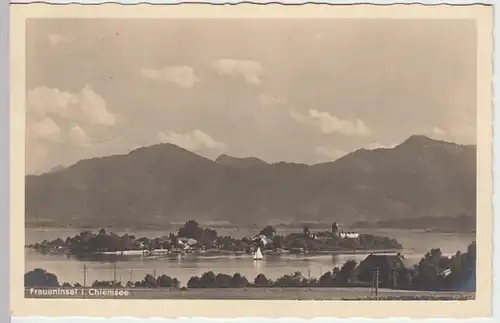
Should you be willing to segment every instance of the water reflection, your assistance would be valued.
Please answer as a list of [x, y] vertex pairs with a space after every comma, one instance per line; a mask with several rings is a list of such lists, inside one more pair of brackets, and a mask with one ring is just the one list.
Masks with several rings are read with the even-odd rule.
[[263, 261], [265, 260], [259, 261], [255, 261], [254, 259], [253, 264], [255, 269], [261, 269], [263, 265]]

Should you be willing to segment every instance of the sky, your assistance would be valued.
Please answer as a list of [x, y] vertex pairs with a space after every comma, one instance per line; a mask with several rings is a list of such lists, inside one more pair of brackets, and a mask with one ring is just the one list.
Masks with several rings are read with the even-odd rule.
[[285, 161], [310, 164], [332, 161], [360, 148], [371, 149], [396, 146], [414, 133], [462, 144], [476, 144], [476, 28], [473, 20], [332, 19], [30, 19], [26, 26], [26, 169], [29, 174], [45, 172], [57, 165], [69, 166], [82, 159], [124, 153], [137, 148], [165, 142], [172, 143], [213, 160], [222, 153], [237, 157], [255, 156], [269, 162]]

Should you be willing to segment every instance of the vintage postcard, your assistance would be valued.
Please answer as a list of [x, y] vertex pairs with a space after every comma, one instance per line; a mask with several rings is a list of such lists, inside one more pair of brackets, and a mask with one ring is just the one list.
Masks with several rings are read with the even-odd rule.
[[492, 7], [484, 5], [303, 5], [299, 6], [242, 4], [231, 6], [203, 4], [163, 5], [52, 5], [38, 3], [12, 5], [11, 30], [11, 127], [12, 311], [15, 316], [263, 317], [471, 317], [491, 315], [492, 273]]

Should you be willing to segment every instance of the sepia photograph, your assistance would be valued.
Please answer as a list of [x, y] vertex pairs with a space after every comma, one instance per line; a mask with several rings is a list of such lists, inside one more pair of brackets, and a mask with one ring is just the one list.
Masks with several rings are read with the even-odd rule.
[[307, 5], [300, 10], [283, 5], [193, 6], [114, 5], [92, 6], [25, 4], [13, 11], [13, 23], [21, 38], [13, 51], [13, 84], [12, 121], [16, 152], [13, 156], [16, 206], [12, 212], [15, 257], [20, 259], [14, 273], [24, 285], [13, 287], [22, 299], [35, 303], [45, 299], [94, 301], [98, 304], [128, 300], [161, 301], [232, 300], [249, 301], [340, 301], [340, 307], [358, 300], [374, 309], [385, 301], [404, 301], [398, 314], [415, 301], [453, 304], [465, 313], [491, 310], [491, 304], [476, 305], [491, 298], [492, 181], [491, 176], [491, 8], [487, 6], [331, 6]]

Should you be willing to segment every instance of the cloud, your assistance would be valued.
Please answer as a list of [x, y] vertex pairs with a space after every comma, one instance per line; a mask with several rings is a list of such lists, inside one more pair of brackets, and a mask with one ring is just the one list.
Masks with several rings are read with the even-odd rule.
[[358, 119], [354, 121], [348, 120], [343, 120], [331, 115], [327, 112], [320, 112], [311, 108], [306, 115], [304, 115], [296, 111], [290, 111], [290, 117], [297, 123], [315, 127], [325, 134], [337, 133], [349, 136], [367, 137], [371, 135], [371, 130], [367, 127], [363, 121]]
[[41, 86], [28, 91], [27, 96], [27, 113], [29, 118], [44, 118], [50, 115], [71, 121], [82, 121], [89, 124], [105, 126], [112, 126], [116, 124], [115, 116], [107, 109], [107, 105], [104, 99], [92, 90], [90, 86], [86, 85], [80, 92], [76, 93], [65, 92], [58, 89]]
[[107, 110], [107, 106], [105, 100], [91, 89], [89, 85], [87, 85], [76, 96], [76, 100], [80, 109], [85, 117], [92, 123], [107, 126], [111, 126], [115, 125], [116, 121], [114, 116]]
[[68, 43], [69, 41], [69, 39], [60, 34], [54, 33], [52, 33], [47, 35], [48, 40], [51, 46], [55, 46], [61, 43]]
[[315, 154], [320, 155], [318, 156], [326, 157], [331, 160], [335, 160], [346, 155], [348, 153], [344, 151], [339, 149], [334, 149], [324, 146], [319, 146], [315, 148]]
[[364, 148], [369, 150], [382, 149], [390, 149], [395, 147], [395, 145], [385, 145], [378, 142], [373, 143], [369, 144]]
[[[73, 146], [90, 146], [95, 144], [94, 138], [116, 124], [115, 116], [108, 110], [105, 100], [87, 85], [79, 91], [74, 93], [59, 90], [55, 88], [39, 87], [27, 91], [26, 98], [26, 127], [27, 131], [26, 146], [26, 168], [28, 172], [39, 171], [53, 166], [54, 157], [63, 158], [70, 156], [65, 152]], [[75, 159], [80, 156], [77, 151], [73, 151]]]
[[453, 124], [448, 126], [442, 127], [434, 126], [428, 129], [424, 133], [431, 137], [435, 137], [440, 139], [444, 139], [462, 143], [473, 144], [477, 143], [477, 133], [476, 135], [477, 127], [473, 124], [469, 125], [463, 124], [459, 125], [457, 124]]
[[229, 76], [242, 76], [247, 83], [253, 85], [260, 84], [261, 81], [260, 78], [263, 72], [263, 68], [260, 63], [248, 60], [223, 59], [219, 59], [212, 64], [212, 68], [220, 75]]
[[54, 121], [54, 120], [49, 117], [45, 117], [40, 121], [33, 124], [29, 125], [27, 130], [30, 137], [34, 137], [39, 139], [53, 142], [57, 142], [61, 140], [61, 129]]
[[436, 135], [444, 135], [448, 133], [444, 130], [438, 127], [433, 127], [432, 129], [432, 133]]
[[198, 151], [205, 148], [216, 150], [224, 150], [227, 148], [227, 144], [214, 140], [212, 137], [200, 130], [196, 129], [190, 133], [182, 134], [177, 133], [173, 131], [170, 131], [166, 134], [162, 132], [158, 132], [158, 138], [161, 142], [165, 142], [170, 143], [191, 151]]
[[69, 132], [69, 137], [72, 143], [83, 146], [90, 144], [92, 140], [91, 139], [81, 127], [77, 124], [73, 124]]
[[160, 69], [146, 68], [141, 69], [141, 74], [145, 77], [157, 81], [171, 82], [176, 84], [181, 87], [186, 88], [190, 88], [194, 86], [199, 80], [195, 73], [194, 68], [187, 66], [166, 66]]

